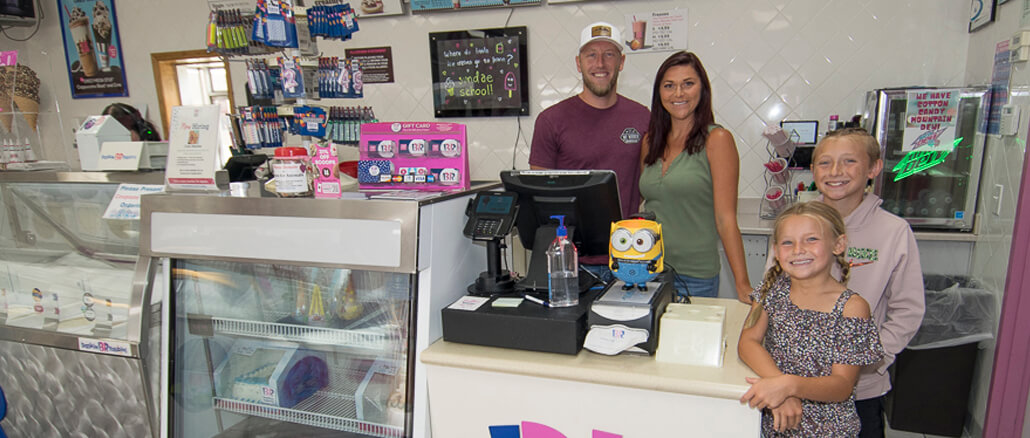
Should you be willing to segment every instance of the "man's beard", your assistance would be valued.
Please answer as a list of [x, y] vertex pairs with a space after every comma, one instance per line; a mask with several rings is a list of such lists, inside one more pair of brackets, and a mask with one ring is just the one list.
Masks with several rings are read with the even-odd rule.
[[598, 84], [590, 80], [591, 79], [587, 73], [583, 73], [583, 79], [584, 87], [588, 89], [593, 95], [600, 97], [605, 97], [614, 92], [616, 89], [619, 71], [615, 70], [612, 74], [611, 80], [606, 84]]

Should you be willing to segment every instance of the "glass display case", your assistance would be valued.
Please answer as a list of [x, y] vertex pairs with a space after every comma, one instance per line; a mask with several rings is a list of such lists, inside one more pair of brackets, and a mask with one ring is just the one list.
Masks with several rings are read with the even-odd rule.
[[418, 359], [422, 350], [441, 336], [440, 310], [465, 294], [466, 288], [486, 266], [485, 248], [462, 236], [465, 207], [476, 191], [498, 186], [494, 184], [423, 199], [350, 199], [336, 200], [227, 197], [167, 194], [143, 198], [141, 255], [166, 260], [169, 296], [167, 309], [169, 369], [164, 383], [168, 389], [166, 429], [169, 437], [322, 436], [369, 437], [429, 437], [425, 376]]
[[146, 436], [157, 430], [155, 423], [159, 351], [149, 348], [159, 337], [159, 327], [150, 321], [155, 309], [144, 286], [156, 272], [151, 265], [138, 263], [139, 221], [103, 218], [121, 183], [161, 185], [163, 177], [160, 173], [90, 173], [0, 172], [0, 331], [0, 384], [11, 401], [4, 429], [13, 436], [100, 436], [114, 430], [124, 430], [132, 436]]

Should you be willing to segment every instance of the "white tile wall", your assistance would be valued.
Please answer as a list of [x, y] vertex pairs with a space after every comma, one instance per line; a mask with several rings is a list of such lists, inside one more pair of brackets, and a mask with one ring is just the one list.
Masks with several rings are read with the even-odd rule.
[[[717, 120], [734, 132], [741, 159], [740, 193], [744, 197], [758, 197], [762, 187], [760, 167], [765, 155], [761, 127], [784, 118], [826, 120], [830, 113], [846, 118], [860, 110], [866, 90], [888, 86], [925, 85], [953, 86], [989, 83], [994, 44], [1018, 29], [1019, 0], [999, 6], [998, 21], [973, 34], [966, 33], [969, 1], [913, 0], [601, 0], [517, 8], [395, 16], [360, 20], [361, 30], [350, 42], [320, 44], [325, 55], [342, 56], [344, 48], [392, 46], [397, 83], [369, 86], [360, 105], [371, 105], [382, 120], [433, 120], [427, 33], [436, 31], [528, 25], [530, 42], [531, 113], [530, 117], [447, 119], [469, 125], [473, 179], [495, 179], [499, 170], [511, 167], [526, 168], [534, 118], [541, 110], [579, 91], [580, 81], [573, 59], [581, 27], [605, 19], [623, 27], [625, 14], [679, 8], [688, 10], [689, 49], [699, 54], [711, 76]], [[110, 102], [123, 101], [158, 108], [149, 53], [202, 49], [207, 7], [206, 0], [138, 0], [116, 4], [131, 97], [111, 99], [70, 99], [55, 2], [42, 2], [47, 16], [37, 36], [24, 43], [1, 38], [3, 50], [20, 50], [23, 60], [41, 75], [43, 103], [37, 142], [45, 144], [44, 159], [73, 159], [70, 130], [75, 120], [98, 112]], [[1021, 141], [989, 139], [983, 179], [986, 185], [1004, 183], [1009, 204], [1001, 217], [985, 217], [983, 236], [974, 249], [972, 273], [1000, 292], [1003, 288], [1014, 212], [1012, 208], [1021, 175], [1026, 136]], [[647, 105], [655, 71], [667, 54], [630, 54], [620, 81], [619, 92]], [[986, 352], [973, 398], [974, 420], [982, 422], [993, 349]], [[1029, 83], [1025, 66], [1013, 67], [1013, 85]], [[244, 102], [241, 69], [233, 67], [238, 102]], [[18, 38], [28, 34], [12, 31]]]
[[[543, 109], [580, 91], [580, 80], [574, 62], [580, 29], [593, 21], [606, 20], [624, 28], [625, 14], [681, 8], [688, 12], [689, 49], [699, 54], [714, 84], [716, 119], [735, 134], [741, 159], [741, 196], [758, 197], [762, 187], [760, 167], [765, 155], [761, 127], [785, 118], [826, 120], [832, 112], [845, 119], [859, 110], [866, 90], [886, 86], [963, 84], [968, 34], [964, 31], [968, 7], [964, 2], [931, 0], [740, 0], [645, 1], [595, 1], [492, 10], [430, 13], [360, 20], [361, 29], [351, 41], [320, 43], [320, 49], [328, 55], [340, 55], [349, 47], [392, 46], [397, 83], [368, 86], [362, 105], [372, 105], [383, 120], [433, 120], [427, 33], [446, 30], [528, 25], [532, 114], [519, 121], [514, 118], [448, 119], [468, 124], [473, 179], [495, 179], [499, 170], [512, 167], [526, 167], [535, 116]], [[148, 52], [200, 49], [206, 16], [206, 1], [163, 2], [150, 0], [117, 4], [132, 98], [70, 100], [56, 19], [55, 5], [46, 4], [48, 20], [38, 37], [23, 46], [36, 63], [47, 84], [45, 92], [60, 109], [65, 128], [72, 125], [72, 119], [90, 115], [116, 99], [148, 103], [157, 108]], [[629, 54], [619, 85], [620, 93], [647, 105], [656, 68], [669, 53]], [[64, 157], [70, 135], [48, 142], [58, 144], [51, 155]], [[176, 22], [176, 32], [154, 32], [149, 23]], [[242, 103], [242, 86], [235, 87]], [[56, 117], [43, 122], [56, 125]]]

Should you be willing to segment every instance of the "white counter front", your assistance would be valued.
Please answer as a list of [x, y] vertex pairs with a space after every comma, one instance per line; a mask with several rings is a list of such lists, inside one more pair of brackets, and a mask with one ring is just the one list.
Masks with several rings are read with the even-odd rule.
[[427, 365], [432, 429], [435, 437], [483, 437], [488, 429], [491, 438], [516, 437], [628, 437], [687, 436], [758, 437], [760, 430], [760, 412], [739, 403], [738, 399], [748, 388], [744, 377], [756, 375], [737, 357], [737, 341], [748, 307], [734, 300], [694, 297], [694, 303], [726, 306], [726, 352], [722, 368], [658, 363], [653, 356], [626, 355], [606, 356], [584, 350], [575, 356], [469, 345], [438, 341], [422, 353], [422, 361]]

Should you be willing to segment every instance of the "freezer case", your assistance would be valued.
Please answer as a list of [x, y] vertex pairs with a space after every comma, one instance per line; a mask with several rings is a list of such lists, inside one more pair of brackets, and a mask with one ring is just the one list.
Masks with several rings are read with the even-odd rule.
[[418, 363], [419, 352], [440, 336], [439, 310], [459, 298], [485, 265], [485, 250], [461, 235], [465, 207], [473, 190], [426, 200], [337, 200], [246, 198], [170, 195], [148, 196], [143, 203], [144, 236], [140, 251], [146, 257], [168, 259], [170, 365], [165, 383], [169, 389], [167, 412], [168, 436], [193, 438], [266, 436], [421, 437], [429, 435], [424, 376]]
[[162, 185], [161, 173], [0, 172], [0, 367], [0, 384], [8, 400], [8, 412], [2, 426], [10, 436], [40, 437], [51, 436], [148, 436], [157, 431], [157, 387], [160, 359], [158, 348], [159, 325], [152, 319], [160, 305], [152, 305], [146, 286], [156, 270], [147, 263], [138, 263], [139, 221], [103, 218], [105, 212], [121, 184]]
[[907, 220], [913, 228], [968, 231], [973, 229], [982, 161], [984, 154], [986, 117], [989, 100], [987, 87], [979, 88], [905, 88], [883, 89], [870, 92], [867, 97], [868, 121], [873, 122], [866, 126], [880, 143], [884, 167], [879, 177], [875, 181], [875, 191], [883, 200], [883, 208]]

